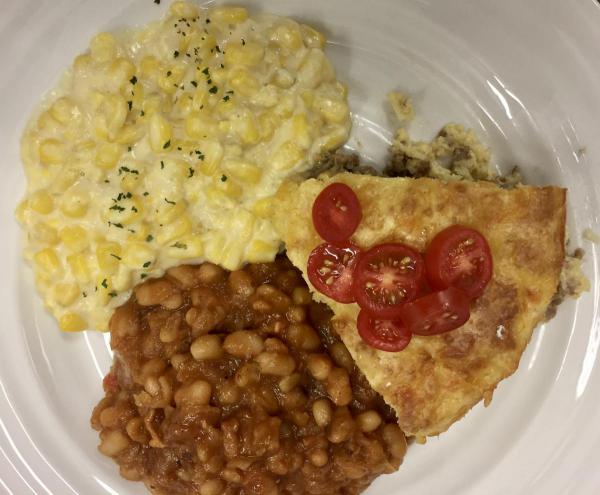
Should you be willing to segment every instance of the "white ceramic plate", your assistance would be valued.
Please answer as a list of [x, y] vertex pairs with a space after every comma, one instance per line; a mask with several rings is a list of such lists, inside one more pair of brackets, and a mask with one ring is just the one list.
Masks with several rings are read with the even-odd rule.
[[[477, 407], [439, 439], [411, 448], [399, 473], [378, 479], [367, 493], [374, 495], [467, 494], [596, 494], [600, 486], [600, 372], [597, 354], [600, 343], [598, 312], [598, 253], [596, 247], [580, 238], [585, 227], [600, 231], [597, 214], [600, 189], [600, 55], [600, 6], [593, 0], [453, 0], [387, 0], [355, 2], [340, 0], [258, 0], [245, 3], [250, 7], [294, 16], [329, 33], [329, 51], [341, 79], [349, 83], [355, 130], [349, 145], [375, 161], [383, 156], [393, 126], [384, 110], [384, 94], [399, 88], [413, 95], [418, 117], [411, 129], [416, 136], [429, 137], [449, 120], [473, 127], [493, 149], [496, 161], [504, 167], [520, 164], [528, 182], [568, 186], [571, 241], [586, 248], [586, 270], [594, 289], [577, 301], [564, 303], [554, 321], [537, 330], [517, 373], [499, 386], [490, 408]], [[110, 353], [104, 336], [96, 333], [63, 335], [43, 310], [33, 289], [31, 272], [20, 259], [20, 235], [12, 213], [25, 185], [19, 162], [19, 135], [36, 102], [98, 31], [142, 23], [159, 16], [167, 6], [143, 0], [0, 0], [0, 212], [2, 269], [0, 283], [0, 492], [12, 494], [85, 495], [144, 494], [142, 486], [119, 479], [115, 464], [96, 452], [97, 436], [89, 427], [89, 414], [102, 393], [101, 378], [110, 367]]]

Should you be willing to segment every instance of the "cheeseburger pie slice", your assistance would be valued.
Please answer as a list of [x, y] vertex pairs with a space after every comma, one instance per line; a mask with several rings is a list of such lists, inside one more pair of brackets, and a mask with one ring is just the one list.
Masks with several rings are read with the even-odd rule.
[[420, 437], [437, 435], [445, 431], [482, 399], [489, 399], [497, 384], [516, 370], [521, 356], [535, 328], [542, 319], [556, 291], [565, 255], [565, 189], [554, 187], [537, 187], [521, 186], [507, 191], [487, 182], [444, 182], [432, 179], [386, 178], [348, 174], [340, 174], [330, 178], [316, 179], [283, 186], [275, 197], [272, 212], [273, 221], [287, 248], [287, 255], [309, 283], [306, 269], [309, 253], [323, 241], [314, 229], [311, 214], [313, 202], [324, 187], [333, 182], [343, 182], [354, 190], [362, 207], [362, 220], [351, 240], [364, 250], [384, 242], [401, 242], [423, 252], [433, 237], [448, 226], [458, 224], [474, 228], [483, 234], [490, 245], [494, 267], [492, 279], [481, 296], [472, 303], [470, 320], [463, 326], [446, 334], [428, 337], [414, 336], [404, 351], [393, 353], [380, 351], [366, 345], [358, 335], [356, 325], [359, 308], [357, 304], [340, 304], [313, 289], [315, 298], [329, 305], [335, 313], [334, 326], [373, 388], [395, 409], [400, 426], [406, 434]]

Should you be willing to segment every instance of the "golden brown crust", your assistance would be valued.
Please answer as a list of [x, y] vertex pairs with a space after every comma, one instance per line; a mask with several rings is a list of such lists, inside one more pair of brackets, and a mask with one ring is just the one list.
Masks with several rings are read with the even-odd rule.
[[289, 258], [304, 274], [309, 253], [321, 242], [312, 225], [311, 210], [315, 196], [330, 182], [343, 182], [351, 186], [359, 197], [363, 210], [363, 219], [353, 239], [363, 249], [385, 241], [404, 242], [423, 251], [435, 234], [449, 225], [460, 224], [472, 227], [483, 233], [491, 247], [494, 263], [494, 276], [482, 297], [474, 303], [470, 321], [458, 330], [437, 337], [415, 337], [402, 353], [385, 353], [366, 346], [357, 334], [355, 323], [359, 308], [356, 304], [346, 305], [337, 303], [316, 292], [316, 298], [330, 305], [336, 314], [335, 327], [371, 384], [397, 412], [400, 425], [407, 434], [420, 436], [440, 434], [483, 398], [489, 397], [499, 382], [514, 372], [534, 329], [541, 319], [556, 290], [564, 257], [565, 215], [566, 190], [554, 187], [541, 188], [521, 186], [509, 191], [485, 182], [462, 182], [446, 183], [432, 179], [386, 178], [341, 174], [326, 180], [310, 180], [298, 185], [289, 184], [281, 189], [275, 199], [272, 212], [274, 223], [285, 243]]

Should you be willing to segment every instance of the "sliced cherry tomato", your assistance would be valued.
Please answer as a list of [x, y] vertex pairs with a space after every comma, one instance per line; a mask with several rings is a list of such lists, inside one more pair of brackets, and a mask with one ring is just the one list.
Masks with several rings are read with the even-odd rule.
[[315, 228], [318, 233], [325, 241], [339, 245], [342, 243], [347, 242], [358, 226], [362, 218], [362, 211], [358, 198], [352, 189], [348, 186], [342, 183], [333, 183], [328, 186], [318, 195], [313, 204], [312, 213], [313, 223]]
[[424, 276], [424, 263], [420, 254], [408, 246], [398, 243], [389, 243], [376, 246], [360, 255], [355, 272], [355, 279], [353, 289], [356, 301], [361, 307], [380, 319], [394, 320], [398, 318], [400, 306], [405, 303], [414, 299], [418, 295]]
[[397, 352], [403, 350], [409, 343], [412, 337], [412, 333], [407, 328], [402, 321], [398, 321], [380, 320], [375, 317], [371, 316], [367, 311], [361, 310], [358, 316], [357, 323], [358, 332], [362, 339], [370, 346], [383, 351], [392, 352]]
[[404, 305], [401, 309], [400, 318], [412, 333], [417, 335], [428, 336], [440, 334], [456, 329], [468, 321], [470, 316], [470, 299], [465, 293], [458, 289], [451, 287], [442, 291], [429, 294]]
[[309, 256], [307, 270], [309, 280], [318, 291], [340, 303], [350, 303], [354, 302], [354, 296], [352, 290], [354, 272], [358, 255], [360, 251], [357, 246], [350, 244], [343, 246], [337, 246], [327, 243], [323, 243], [314, 249]]
[[462, 290], [472, 299], [479, 297], [492, 277], [493, 265], [491, 252], [487, 240], [476, 230], [458, 225], [454, 225], [442, 231], [436, 235], [428, 247], [425, 258], [427, 277], [431, 286], [435, 289], [440, 290], [450, 287], [454, 287]]

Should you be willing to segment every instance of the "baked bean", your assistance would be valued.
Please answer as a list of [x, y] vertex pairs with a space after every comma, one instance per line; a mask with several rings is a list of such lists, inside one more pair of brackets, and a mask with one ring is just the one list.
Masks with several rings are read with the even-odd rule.
[[142, 366], [140, 376], [140, 384], [144, 384], [148, 377], [153, 376], [157, 376], [161, 374], [165, 371], [167, 367], [167, 363], [163, 359], [159, 358], [155, 358], [148, 361]]
[[179, 370], [190, 358], [190, 354], [176, 354], [172, 356], [171, 355], [170, 360], [171, 364], [175, 370]]
[[313, 328], [306, 324], [302, 323], [291, 323], [287, 329], [286, 334], [286, 338], [291, 345], [306, 351], [313, 351], [319, 348], [321, 344], [320, 338]]
[[144, 425], [142, 418], [136, 417], [129, 420], [126, 425], [125, 429], [130, 438], [134, 441], [140, 443], [144, 443], [148, 441], [149, 435]]
[[393, 457], [397, 459], [402, 459], [406, 453], [407, 447], [406, 437], [401, 430], [396, 424], [386, 424], [382, 430], [382, 437]]
[[350, 438], [354, 431], [354, 422], [350, 413], [346, 407], [340, 407], [335, 410], [329, 427], [328, 440], [335, 444], [341, 443]]
[[325, 466], [329, 460], [328, 452], [324, 449], [316, 449], [308, 453], [308, 459], [314, 466], [321, 467]]
[[220, 267], [211, 263], [204, 263], [199, 267], [198, 272], [198, 278], [202, 284], [213, 284], [221, 280], [225, 275], [225, 271]]
[[217, 393], [217, 399], [221, 404], [226, 405], [230, 405], [234, 404], [238, 402], [241, 396], [241, 390], [233, 381], [227, 380], [217, 386], [216, 395]]
[[281, 399], [285, 410], [290, 411], [304, 407], [307, 401], [307, 398], [303, 391], [298, 388], [295, 388], [289, 392], [281, 395]]
[[183, 303], [183, 298], [181, 294], [182, 293], [177, 292], [162, 301], [161, 304], [164, 308], [173, 310], [179, 308]]
[[248, 359], [257, 355], [263, 350], [264, 346], [263, 340], [257, 332], [245, 330], [239, 330], [228, 335], [223, 342], [223, 347], [226, 352], [236, 357]]
[[211, 334], [203, 335], [194, 340], [190, 348], [190, 351], [194, 359], [198, 361], [205, 360], [213, 360], [221, 358], [223, 354], [223, 350], [221, 342], [221, 338], [217, 335]]
[[211, 392], [212, 388], [210, 384], [203, 380], [196, 380], [196, 381], [186, 386], [179, 388], [175, 394], [175, 401], [178, 406], [186, 403], [202, 405], [208, 404], [211, 398]]
[[294, 304], [303, 306], [307, 306], [312, 302], [312, 298], [309, 289], [305, 287], [294, 287], [292, 294], [292, 299]]
[[242, 479], [242, 474], [236, 469], [231, 468], [227, 467], [221, 472], [221, 476], [224, 480], [229, 482], [232, 483], [241, 483]]
[[382, 422], [382, 418], [377, 412], [373, 410], [363, 412], [356, 417], [356, 421], [358, 425], [363, 432], [371, 432], [376, 430], [380, 426]]
[[329, 374], [326, 380], [326, 387], [328, 395], [335, 404], [339, 406], [344, 406], [349, 404], [352, 400], [352, 390], [350, 385], [350, 381], [348, 373], [344, 368], [334, 368]]
[[276, 338], [269, 338], [265, 340], [265, 350], [271, 352], [276, 352], [286, 354], [290, 352], [287, 347], [280, 339]]
[[112, 334], [120, 338], [123, 338], [136, 335], [140, 330], [138, 317], [133, 305], [127, 304], [116, 309], [110, 320], [109, 325]]
[[330, 424], [332, 416], [332, 408], [331, 404], [329, 400], [325, 398], [321, 398], [313, 402], [312, 409], [313, 415], [315, 422], [319, 427], [324, 428]]
[[290, 375], [294, 370], [296, 365], [294, 360], [290, 355], [277, 352], [264, 351], [255, 358], [260, 367], [261, 372], [269, 375], [282, 376]]
[[337, 342], [330, 346], [329, 351], [334, 362], [339, 366], [346, 369], [349, 373], [353, 370], [354, 366], [354, 362], [348, 350], [345, 345], [341, 342]]
[[300, 373], [294, 373], [281, 379], [278, 383], [279, 388], [283, 392], [289, 392], [301, 382], [302, 376]]
[[184, 289], [189, 289], [193, 287], [197, 284], [199, 280], [198, 275], [198, 269], [192, 266], [186, 265], [181, 265], [183, 266], [178, 266], [168, 269], [166, 273], [171, 277], [175, 279]]
[[264, 386], [259, 389], [258, 394], [258, 400], [260, 404], [265, 410], [268, 413], [273, 415], [279, 411], [279, 402], [275, 393], [270, 386]]
[[294, 424], [299, 427], [304, 427], [309, 423], [310, 419], [310, 418], [309, 414], [305, 411], [301, 411], [295, 410], [290, 413], [290, 416]]
[[303, 323], [306, 319], [306, 309], [302, 306], [294, 305], [289, 308], [286, 314], [286, 318], [292, 323]]
[[224, 485], [223, 481], [217, 478], [213, 478], [202, 483], [200, 490], [200, 495], [222, 495], [223, 489], [224, 489]]
[[236, 294], [245, 297], [250, 297], [254, 292], [254, 287], [252, 277], [247, 271], [243, 270], [238, 270], [230, 273], [228, 280], [229, 285], [232, 291]]
[[235, 384], [239, 387], [243, 388], [256, 383], [260, 382], [260, 366], [256, 363], [252, 363], [250, 362], [243, 365], [239, 368], [235, 374]]
[[326, 380], [330, 373], [333, 368], [333, 364], [327, 355], [323, 354], [310, 354], [307, 358], [306, 364], [309, 371], [315, 379], [320, 380]]
[[103, 430], [100, 434], [100, 438], [101, 442], [98, 448], [100, 452], [104, 455], [111, 457], [117, 456], [119, 454], [129, 446], [130, 442], [127, 436], [126, 436], [119, 430]]
[[285, 293], [273, 286], [268, 284], [263, 284], [256, 289], [256, 295], [258, 296], [258, 300], [263, 300], [267, 302], [272, 312], [276, 313], [285, 313], [288, 309], [292, 302], [290, 298]]
[[159, 336], [160, 341], [164, 343], [171, 343], [175, 341], [179, 335], [180, 327], [182, 321], [182, 317], [180, 313], [174, 313], [169, 316], [166, 320], [164, 326], [160, 329]]
[[221, 305], [213, 308], [203, 308], [199, 309], [195, 307], [190, 308], [187, 312], [185, 317], [186, 321], [192, 328], [192, 335], [196, 336], [207, 333], [213, 330], [222, 322], [226, 315], [225, 310]]
[[145, 306], [151, 306], [160, 304], [174, 294], [178, 292], [178, 290], [170, 281], [163, 279], [151, 280], [140, 285], [134, 289], [135, 294], [138, 304]]
[[135, 467], [130, 467], [120, 466], [119, 472], [120, 476], [129, 481], [138, 481], [142, 480], [142, 473]]

